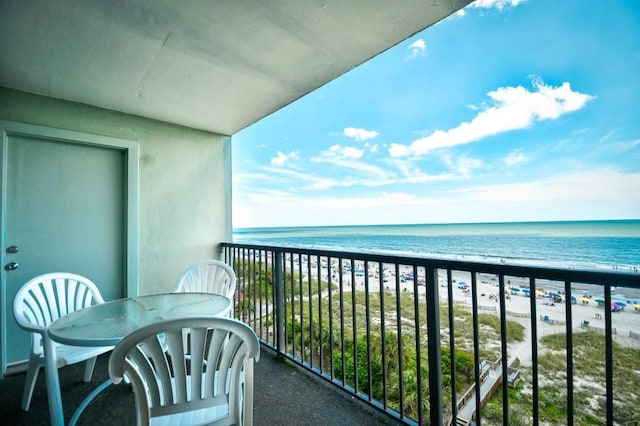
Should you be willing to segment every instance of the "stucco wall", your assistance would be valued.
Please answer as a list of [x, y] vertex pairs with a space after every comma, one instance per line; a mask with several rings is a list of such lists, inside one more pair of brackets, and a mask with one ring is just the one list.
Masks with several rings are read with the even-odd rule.
[[139, 143], [139, 294], [145, 294], [172, 290], [177, 275], [188, 263], [207, 258], [218, 257], [220, 242], [231, 240], [231, 160], [230, 137], [88, 106], [20, 92], [0, 87], [0, 119], [52, 127], [131, 140]]

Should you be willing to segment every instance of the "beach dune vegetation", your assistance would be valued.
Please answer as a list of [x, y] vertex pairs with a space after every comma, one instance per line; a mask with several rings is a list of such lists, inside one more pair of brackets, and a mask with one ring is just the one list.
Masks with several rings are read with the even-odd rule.
[[[421, 297], [416, 299], [411, 292], [369, 291], [349, 288], [345, 290], [333, 282], [303, 275], [297, 271], [283, 273], [286, 352], [328, 376], [397, 410], [403, 409], [403, 415], [417, 420], [420, 409], [426, 417], [429, 411], [428, 360], [426, 330], [426, 300]], [[601, 424], [605, 417], [604, 391], [605, 375], [604, 336], [594, 331], [573, 333], [575, 424]], [[542, 424], [558, 424], [566, 421], [566, 334], [552, 334], [539, 339], [538, 366], [540, 388], [538, 414]], [[273, 270], [264, 265], [246, 264], [239, 274], [244, 299], [239, 306], [238, 318], [262, 329], [261, 336], [272, 336], [274, 321], [274, 289]], [[640, 370], [634, 368], [640, 355], [640, 350], [624, 347], [614, 342], [614, 411], [618, 424], [640, 424], [640, 397], [635, 385], [640, 381]], [[474, 381], [474, 335], [473, 318], [469, 304], [455, 304], [453, 308], [454, 320], [456, 396], [460, 397]], [[498, 313], [483, 313], [478, 314], [480, 361], [493, 361], [500, 356], [500, 340], [503, 333]], [[509, 394], [510, 423], [517, 424], [530, 417], [533, 408], [531, 398], [531, 367], [521, 366], [522, 381]], [[450, 413], [451, 385], [448, 309], [448, 301], [440, 304], [441, 365], [445, 414]], [[501, 388], [483, 409], [483, 424], [501, 424]], [[525, 341], [525, 327], [516, 321], [507, 320], [504, 333], [509, 344]]]

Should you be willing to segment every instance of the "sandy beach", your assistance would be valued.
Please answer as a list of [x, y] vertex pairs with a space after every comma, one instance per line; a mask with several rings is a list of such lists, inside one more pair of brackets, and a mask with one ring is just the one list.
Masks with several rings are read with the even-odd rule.
[[[508, 295], [505, 305], [508, 319], [519, 323], [525, 328], [525, 341], [509, 345], [508, 349], [510, 360], [517, 356], [522, 365], [531, 366], [531, 318], [517, 316], [521, 314], [531, 314], [530, 299], [523, 291], [510, 291], [511, 287], [518, 288], [528, 288], [528, 280], [520, 278], [510, 278], [510, 284], [505, 281], [505, 288]], [[547, 295], [558, 290], [558, 283], [537, 283], [537, 290], [546, 292], [545, 296], [539, 294], [536, 298], [536, 325], [538, 339], [549, 334], [566, 333], [566, 306], [564, 302], [554, 303]], [[574, 287], [571, 294], [576, 298], [576, 303], [571, 304], [571, 317], [573, 333], [578, 333], [590, 329], [604, 333], [605, 327], [604, 308], [595, 301], [602, 296], [592, 292], [591, 297], [582, 297], [583, 292], [591, 292], [592, 288], [586, 289]], [[614, 332], [613, 338], [618, 343], [624, 346], [640, 349], [640, 340], [632, 337], [630, 332], [640, 333], [640, 311], [635, 310], [632, 305], [627, 305], [625, 309], [617, 312], [612, 312], [612, 328]], [[490, 296], [498, 294], [497, 281], [492, 277], [486, 277], [478, 280], [478, 306], [484, 308], [495, 305], [495, 314], [499, 312], [497, 300], [490, 300]], [[471, 305], [471, 295], [461, 290], [454, 283], [454, 300]], [[466, 282], [463, 275], [458, 275], [456, 282]], [[482, 309], [482, 313], [491, 311]]]
[[[507, 319], [519, 322], [525, 329], [525, 341], [509, 345], [508, 350], [509, 360], [517, 357], [523, 365], [531, 365], [531, 337], [530, 298], [527, 294], [529, 283], [528, 279], [513, 277], [505, 277], [505, 308]], [[566, 306], [564, 302], [553, 302], [550, 293], [561, 293], [564, 288], [563, 283], [537, 280], [536, 285], [537, 334], [539, 339], [546, 335], [566, 332]], [[598, 286], [586, 285], [581, 286], [573, 285], [571, 293], [577, 301], [571, 307], [572, 328], [575, 333], [591, 329], [604, 333], [605, 325], [604, 307], [597, 303], [597, 299], [604, 299]], [[612, 312], [612, 327], [614, 331], [614, 340], [623, 346], [640, 348], [640, 340], [632, 337], [632, 333], [640, 333], [640, 311], [635, 310], [631, 303], [637, 303], [639, 299], [630, 299], [638, 295], [618, 288], [611, 298], [628, 304], [622, 311]], [[412, 268], [404, 266], [398, 267], [399, 279], [396, 280], [396, 268], [385, 264], [382, 269], [369, 265], [367, 285], [370, 292], [379, 292], [381, 283], [386, 291], [395, 291], [395, 286], [397, 281], [401, 292], [414, 292]], [[497, 296], [499, 291], [498, 283], [496, 275], [478, 274], [477, 279], [478, 304], [479, 312], [499, 314], [499, 305]], [[361, 291], [365, 291], [365, 272], [363, 263], [355, 262], [354, 272], [346, 262], [342, 266], [342, 286], [344, 291], [351, 291], [352, 286]], [[453, 299], [454, 303], [465, 304], [471, 308], [471, 290], [461, 288], [465, 282], [470, 288], [471, 278], [469, 273], [452, 271]], [[314, 278], [320, 273], [323, 280], [330, 279], [333, 284], [338, 284], [340, 280], [340, 269], [336, 259], [332, 259], [331, 269], [325, 261], [318, 269], [317, 263], [312, 264], [311, 273]], [[438, 277], [441, 302], [447, 300], [447, 286], [446, 273], [442, 270]], [[418, 294], [424, 294], [426, 290], [424, 277], [419, 271], [417, 279], [418, 283]], [[308, 271], [307, 266], [303, 257], [302, 271]]]

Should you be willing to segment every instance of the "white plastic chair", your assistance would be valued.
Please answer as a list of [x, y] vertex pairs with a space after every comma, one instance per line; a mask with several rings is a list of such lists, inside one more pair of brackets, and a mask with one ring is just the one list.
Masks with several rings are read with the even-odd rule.
[[[50, 340], [47, 332], [49, 325], [57, 319], [71, 312], [96, 304], [105, 303], [96, 285], [86, 277], [69, 273], [48, 273], [31, 279], [21, 287], [14, 298], [13, 309], [15, 319], [20, 327], [31, 332], [31, 348], [22, 404], [22, 409], [28, 411], [34, 388], [40, 368], [44, 366], [43, 341]], [[52, 342], [58, 368], [80, 362], [86, 361], [84, 381], [88, 383], [91, 379], [97, 356], [112, 349], [114, 347], [79, 347], [60, 344]], [[47, 392], [58, 391], [47, 388]]]
[[[135, 394], [137, 425], [200, 425], [204, 424], [223, 425], [251, 425], [253, 421], [253, 363], [259, 359], [260, 352], [258, 339], [254, 331], [244, 323], [228, 318], [198, 317], [164, 321], [144, 327], [125, 337], [114, 349], [109, 360], [109, 374], [114, 383], [119, 384], [125, 375], [130, 379]], [[188, 343], [188, 355], [184, 344]], [[187, 341], [185, 329], [190, 337]]]
[[[236, 276], [232, 267], [222, 261], [214, 260], [203, 260], [187, 266], [178, 278], [175, 287], [174, 292], [202, 292], [222, 295], [230, 299], [233, 303], [236, 286]], [[229, 312], [229, 317], [233, 317], [233, 306]]]
[[236, 276], [232, 267], [221, 261], [208, 259], [194, 263], [186, 267], [177, 279], [174, 292], [202, 292], [220, 294], [232, 299], [236, 288]]

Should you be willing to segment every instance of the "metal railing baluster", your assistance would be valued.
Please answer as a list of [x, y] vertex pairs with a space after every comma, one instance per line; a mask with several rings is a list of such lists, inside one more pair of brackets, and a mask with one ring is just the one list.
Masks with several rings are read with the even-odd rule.
[[[359, 363], [358, 352], [357, 319], [357, 313], [355, 283], [353, 275], [352, 278], [352, 287], [351, 298], [352, 304], [351, 308], [353, 313], [352, 318], [353, 359], [353, 369], [354, 381], [353, 386], [355, 394], [359, 394], [360, 390], [358, 373]], [[366, 262], [363, 265], [365, 276], [368, 277], [368, 268]], [[351, 259], [351, 268], [354, 269], [355, 264], [354, 259]]]
[[[385, 309], [385, 299], [384, 295], [385, 291], [383, 286], [379, 286], [380, 308], [380, 324], [381, 348], [382, 370], [382, 403], [385, 410], [388, 408], [388, 385], [387, 376], [388, 378], [387, 367], [388, 364], [386, 358], [387, 351], [386, 344], [386, 332]], [[396, 273], [394, 281], [394, 285], [398, 286], [398, 277]]]
[[279, 356], [283, 356], [286, 352], [285, 329], [285, 313], [283, 273], [283, 253], [280, 251], [275, 251], [274, 267], [273, 267], [275, 291], [275, 324], [277, 351]]
[[[477, 293], [477, 283], [475, 280], [475, 275], [472, 273], [471, 286], [471, 293], [473, 328], [473, 335], [474, 363], [475, 403], [475, 407], [476, 425], [481, 426], [481, 390], [481, 363], [479, 341], [480, 343], [479, 332], [478, 314]], [[504, 292], [501, 288], [500, 292], [502, 296], [501, 305], [501, 311], [504, 311]], [[501, 277], [502, 288], [503, 287], [503, 277]]]
[[[365, 305], [366, 327], [367, 360], [368, 400], [370, 403], [373, 399], [372, 393], [373, 381], [372, 375], [371, 338], [371, 321], [370, 304], [369, 281], [368, 276], [365, 276]], [[382, 269], [381, 264], [378, 264], [380, 272], [380, 285], [382, 285]], [[365, 260], [365, 269], [368, 269], [368, 262]]]
[[565, 305], [566, 337], [566, 351], [567, 373], [567, 426], [573, 426], [574, 422], [574, 407], [573, 403], [574, 389], [574, 372], [573, 349], [573, 342], [571, 306], [571, 282], [567, 280], [564, 283]]
[[418, 268], [414, 264], [413, 269], [414, 276], [413, 287], [414, 292], [413, 303], [414, 324], [415, 336], [416, 364], [417, 397], [418, 413], [418, 424], [424, 424], [423, 396], [422, 378], [421, 363], [422, 359], [421, 352], [420, 321], [419, 291], [418, 286]]
[[[405, 406], [404, 393], [404, 385], [403, 381], [404, 375], [403, 350], [402, 339], [402, 312], [400, 303], [401, 301], [401, 286], [396, 284], [396, 307], [395, 305], [396, 313], [397, 345], [398, 345], [398, 376], [399, 398], [399, 403], [400, 419], [404, 418], [404, 410]], [[398, 272], [399, 265], [396, 263], [396, 276], [400, 276]], [[414, 274], [413, 281], [415, 282], [417, 278]]]
[[613, 403], [613, 343], [612, 320], [612, 310], [611, 285], [605, 285], [604, 297], [605, 299], [604, 305], [605, 321], [605, 363], [606, 385], [606, 412], [607, 416], [606, 421], [606, 425], [613, 425], [614, 414], [613, 411], [614, 406]]
[[310, 357], [309, 364], [313, 369], [314, 363], [314, 348], [313, 327], [314, 324], [313, 319], [313, 302], [314, 298], [312, 292], [312, 272], [311, 265], [312, 263], [310, 255], [306, 255], [307, 257], [307, 274], [309, 278], [308, 283], [308, 292], [309, 296], [308, 300], [309, 320], [309, 345]]
[[[447, 285], [448, 307], [449, 333], [450, 355], [451, 382], [450, 380], [452, 400], [451, 398], [452, 412], [452, 421], [456, 420], [458, 413], [457, 385], [456, 382], [457, 378], [456, 367], [456, 362], [455, 327], [455, 322], [453, 296], [453, 287], [452, 270], [447, 268]], [[436, 271], [436, 276], [439, 278]]]
[[300, 321], [299, 319], [300, 329], [300, 359], [303, 364], [305, 361], [304, 330], [305, 320], [304, 322], [303, 293], [303, 284], [302, 261], [302, 256], [299, 252], [297, 257], [298, 271], [298, 289], [299, 313]]
[[536, 426], [539, 424], [539, 417], [538, 413], [539, 405], [539, 400], [538, 359], [538, 341], [537, 322], [538, 324], [536, 297], [537, 292], [536, 281], [533, 277], [529, 277], [530, 288], [531, 336], [532, 369], [532, 393], [533, 421], [533, 425]]
[[[345, 328], [344, 321], [344, 287], [342, 269], [343, 267], [342, 262], [343, 258], [339, 258], [339, 262], [338, 266], [340, 271], [339, 280], [339, 298], [340, 320], [340, 341], [341, 363], [341, 379], [342, 383], [347, 383], [346, 379], [345, 360], [345, 347], [344, 332]], [[353, 267], [352, 269], [352, 286], [353, 284]]]
[[[507, 309], [505, 277], [525, 277], [529, 282], [528, 325], [531, 335], [531, 421], [535, 425], [549, 420], [541, 417], [538, 316], [536, 293], [542, 280], [564, 284], [565, 302], [566, 357], [567, 425], [578, 421], [579, 415], [575, 378], [579, 368], [573, 343], [578, 341], [573, 332], [572, 286], [576, 283], [601, 286], [604, 294], [605, 379], [603, 423], [614, 425], [614, 358], [612, 318], [612, 286], [640, 289], [640, 274], [630, 272], [584, 271], [573, 269], [549, 268], [386, 255], [225, 243], [222, 247], [222, 257], [237, 270], [239, 291], [234, 297], [240, 319], [252, 325], [263, 344], [273, 347], [278, 355], [288, 358], [389, 415], [408, 424], [443, 424], [444, 395], [450, 396], [451, 416], [444, 423], [455, 422], [464, 404], [459, 405], [457, 383], [461, 379], [456, 362], [456, 311], [454, 304], [454, 274], [471, 274], [471, 301], [472, 345], [473, 379], [479, 385], [487, 370], [480, 371], [485, 344], [480, 339], [479, 289], [478, 278], [482, 274], [492, 274], [498, 278], [499, 334], [502, 372], [502, 423], [509, 423], [514, 401], [509, 399], [509, 363], [507, 347], [511, 331], [506, 315], [512, 315]], [[451, 379], [444, 383], [441, 368], [439, 270], [447, 272], [447, 290], [449, 341], [449, 364]], [[403, 313], [401, 271], [412, 271], [413, 279], [412, 322], [410, 310]], [[482, 423], [480, 392], [477, 388], [461, 398], [471, 397], [476, 406], [476, 424]], [[426, 311], [426, 336], [421, 332], [422, 316]], [[374, 288], [370, 282], [377, 269], [378, 289]], [[350, 278], [351, 304], [346, 298], [347, 284]], [[415, 350], [415, 364], [404, 353]], [[364, 264], [364, 280], [360, 282], [360, 263]], [[415, 381], [419, 394], [409, 396]], [[423, 289], [420, 274], [424, 268], [426, 280]], [[422, 379], [428, 379], [428, 390], [422, 387]], [[317, 277], [317, 293], [312, 295], [315, 279]], [[395, 330], [398, 335], [392, 340], [387, 340]], [[363, 341], [361, 353], [358, 348], [358, 340]], [[429, 414], [421, 408], [428, 403]], [[334, 282], [338, 291], [337, 298], [333, 288]], [[340, 356], [341, 369], [336, 368]], [[363, 300], [356, 292], [363, 291]]]
[[294, 359], [297, 358], [295, 340], [295, 329], [294, 325], [295, 321], [295, 295], [294, 293], [296, 285], [294, 275], [295, 270], [293, 268], [292, 255], [289, 251], [285, 251], [286, 264], [283, 273], [285, 288], [285, 306], [286, 310], [285, 321], [285, 337], [287, 344], [287, 353], [291, 354]]
[[[502, 412], [503, 416], [502, 423], [508, 426], [509, 422], [509, 401], [508, 382], [506, 379], [508, 376], [508, 356], [507, 347], [508, 335], [506, 317], [506, 300], [503, 308], [501, 305], [500, 314], [501, 349], [501, 366], [503, 379], [502, 382]], [[476, 406], [481, 408], [481, 403]], [[476, 409], [479, 413], [480, 408]], [[504, 285], [504, 276], [502, 279]]]
[[443, 398], [442, 385], [441, 354], [439, 316], [439, 288], [437, 284], [437, 270], [434, 266], [430, 265], [426, 267], [426, 302], [428, 349], [429, 387], [430, 425], [442, 425], [443, 421], [442, 402]]
[[318, 293], [318, 322], [319, 344], [318, 348], [319, 360], [319, 370], [321, 374], [324, 374], [325, 367], [324, 352], [324, 331], [322, 301], [322, 281], [321, 268], [322, 258], [318, 256], [317, 263]]
[[332, 285], [332, 279], [333, 265], [332, 258], [328, 256], [328, 275], [327, 279], [328, 283], [327, 287], [328, 289], [328, 308], [329, 330], [329, 365], [330, 371], [329, 373], [332, 380], [334, 379], [334, 359], [333, 355], [334, 351], [334, 344], [333, 321], [333, 315], [334, 317], [333, 308]]

